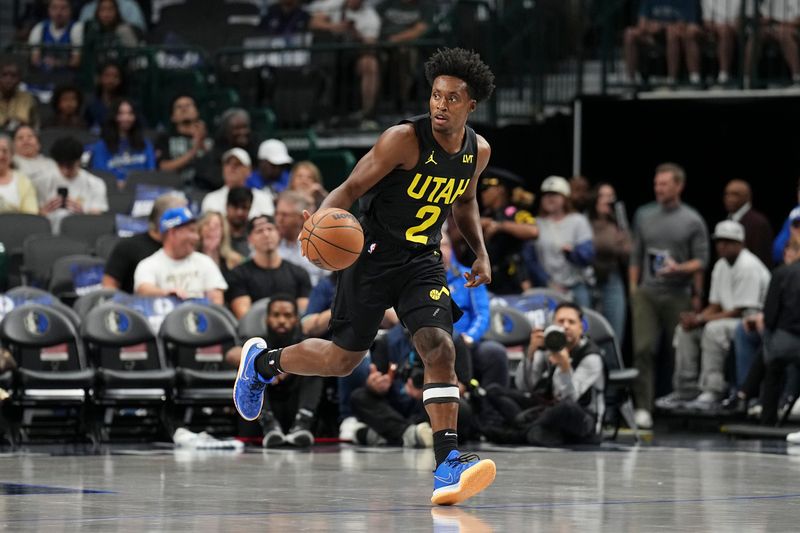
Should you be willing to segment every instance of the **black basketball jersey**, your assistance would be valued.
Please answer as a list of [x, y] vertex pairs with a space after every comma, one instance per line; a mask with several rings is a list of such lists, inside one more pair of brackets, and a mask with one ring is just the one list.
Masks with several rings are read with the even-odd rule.
[[409, 123], [414, 126], [419, 146], [419, 160], [412, 170], [395, 169], [381, 180], [360, 199], [360, 208], [363, 214], [362, 223], [369, 234], [389, 237], [395, 244], [413, 249], [438, 246], [441, 236], [441, 228], [455, 200], [465, 192], [475, 172], [477, 163], [477, 138], [474, 130], [467, 126], [461, 150], [455, 154], [449, 154], [434, 140], [429, 113], [404, 120], [400, 124]]

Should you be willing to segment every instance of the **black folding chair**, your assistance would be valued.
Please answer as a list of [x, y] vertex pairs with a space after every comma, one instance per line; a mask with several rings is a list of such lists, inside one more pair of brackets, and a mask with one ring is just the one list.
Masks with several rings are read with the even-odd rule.
[[238, 329], [239, 336], [242, 341], [254, 337], [263, 337], [267, 329], [266, 323], [267, 309], [270, 298], [263, 298], [253, 303], [245, 315], [239, 320]]
[[49, 235], [32, 235], [25, 239], [23, 246], [23, 258], [22, 273], [25, 284], [41, 287], [48, 286], [52, 266], [57, 259], [64, 256], [81, 254], [88, 255], [90, 251], [89, 245], [84, 242], [71, 239], [66, 237]]
[[60, 230], [60, 236], [83, 242], [84, 242], [93, 250], [100, 235], [113, 235], [115, 231], [115, 215], [111, 213], [90, 215], [86, 214], [74, 214], [66, 217], [61, 221]]

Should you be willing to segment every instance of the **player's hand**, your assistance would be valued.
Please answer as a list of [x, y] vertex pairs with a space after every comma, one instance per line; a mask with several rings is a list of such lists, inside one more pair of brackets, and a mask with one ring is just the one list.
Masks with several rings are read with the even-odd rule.
[[[304, 222], [309, 219], [311, 215], [308, 210], [303, 210], [302, 216], [303, 215]], [[305, 251], [304, 250], [302, 246], [300, 248], [301, 256], [306, 257]], [[302, 228], [301, 231], [297, 238], [298, 242], [301, 242], [302, 232]]]
[[470, 288], [479, 286], [485, 284], [489, 284], [491, 281], [491, 270], [488, 258], [478, 258], [473, 264], [470, 272], [463, 275], [467, 281], [465, 287]]

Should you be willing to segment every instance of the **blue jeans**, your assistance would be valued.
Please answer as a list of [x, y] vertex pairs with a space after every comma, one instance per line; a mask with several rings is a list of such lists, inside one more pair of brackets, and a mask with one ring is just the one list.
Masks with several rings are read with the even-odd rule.
[[735, 358], [735, 363], [736, 385], [737, 390], [741, 389], [746, 381], [747, 375], [757, 355], [762, 342], [761, 336], [757, 331], [750, 332], [746, 331], [741, 323], [735, 329], [733, 342]]
[[569, 288], [572, 295], [574, 303], [582, 307], [591, 307], [591, 294], [589, 285], [583, 283], [579, 283]]
[[626, 324], [627, 302], [625, 287], [622, 278], [618, 272], [612, 272], [604, 283], [598, 283], [596, 289], [596, 301], [593, 307], [601, 313], [609, 322], [619, 343], [624, 342], [624, 337]]
[[351, 406], [350, 398], [353, 391], [361, 387], [363, 387], [369, 374], [369, 369], [371, 360], [368, 354], [353, 371], [350, 375], [338, 378], [339, 414], [339, 420], [340, 422], [346, 418], [354, 416]]

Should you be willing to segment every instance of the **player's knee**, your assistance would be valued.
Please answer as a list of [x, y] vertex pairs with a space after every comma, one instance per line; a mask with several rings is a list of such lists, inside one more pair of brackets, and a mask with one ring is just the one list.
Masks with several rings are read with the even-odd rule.
[[335, 376], [347, 376], [360, 364], [364, 357], [364, 352], [344, 352], [336, 356], [331, 362], [330, 375]]
[[441, 329], [432, 327], [422, 328], [414, 335], [414, 342], [418, 351], [426, 366], [453, 366], [455, 359], [455, 351], [451, 336]]

